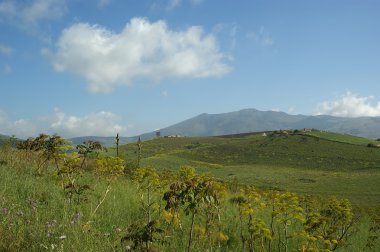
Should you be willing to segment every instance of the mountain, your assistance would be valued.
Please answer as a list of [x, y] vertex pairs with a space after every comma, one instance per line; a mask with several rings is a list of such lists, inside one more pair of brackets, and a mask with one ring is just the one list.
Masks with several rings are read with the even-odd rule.
[[1, 146], [6, 143], [9, 139], [9, 136], [4, 135], [0, 134], [0, 146]]
[[[368, 117], [352, 118], [338, 117], [323, 115], [314, 116], [296, 115], [291, 115], [283, 112], [269, 111], [261, 111], [254, 109], [245, 109], [240, 111], [218, 114], [202, 114], [174, 125], [161, 129], [160, 132], [161, 136], [172, 135], [195, 136], [212, 136], [265, 131], [285, 129], [294, 129], [313, 128], [327, 131], [331, 131], [339, 133], [371, 138], [380, 138], [380, 117]], [[155, 131], [141, 135], [142, 139], [147, 140], [155, 137]]]
[[0, 135], [0, 147], [4, 145], [5, 144], [9, 144], [10, 140], [13, 144], [14, 146], [17, 142], [21, 141], [21, 140], [17, 138], [13, 138], [10, 136], [5, 135], [1, 134]]
[[[89, 136], [85, 136], [81, 137], [77, 137], [68, 139], [74, 147], [76, 145], [90, 140], [93, 141], [97, 141], [103, 145], [103, 146], [108, 147], [115, 146], [116, 139], [116, 136], [110, 137]], [[129, 143], [137, 140], [137, 137], [135, 140], [135, 137], [120, 137], [119, 144], [121, 145]]]

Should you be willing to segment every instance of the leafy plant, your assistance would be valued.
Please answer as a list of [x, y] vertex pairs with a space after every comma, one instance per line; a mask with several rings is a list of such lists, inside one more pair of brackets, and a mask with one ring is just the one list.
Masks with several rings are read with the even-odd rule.
[[254, 251], [255, 245], [255, 241], [258, 240], [260, 241], [260, 246], [264, 249], [264, 240], [267, 239], [271, 240], [272, 238], [270, 230], [264, 221], [257, 216], [266, 206], [262, 198], [262, 195], [256, 191], [254, 187], [244, 187], [238, 196], [231, 198], [230, 202], [236, 205], [238, 208], [240, 227], [240, 238], [242, 243], [243, 251], [245, 248], [245, 244], [248, 243], [249, 251]]
[[49, 160], [53, 160], [56, 167], [57, 171], [59, 171], [59, 164], [61, 161], [63, 156], [71, 147], [65, 139], [60, 136], [56, 135], [49, 136], [45, 134], [41, 134], [35, 138], [30, 138], [23, 142], [17, 145], [17, 148], [25, 151], [27, 156], [30, 156], [32, 150], [37, 156], [36, 162], [37, 164], [36, 172], [38, 175], [42, 175], [44, 166], [46, 165]]
[[322, 249], [325, 251], [333, 251], [345, 245], [349, 237], [352, 233], [350, 232], [354, 223], [352, 207], [348, 200], [340, 200], [334, 197], [330, 197], [327, 202], [320, 210], [310, 212], [306, 217], [306, 220], [304, 226], [305, 237], [307, 238], [307, 242], [304, 247], [308, 250], [312, 251], [314, 249]]
[[[133, 175], [132, 180], [137, 183], [139, 190], [141, 194], [141, 198], [142, 208], [146, 214], [147, 218], [147, 223], [150, 223], [152, 220], [152, 212], [157, 204], [156, 202], [152, 201], [153, 193], [159, 189], [160, 185], [160, 181], [159, 176], [156, 170], [152, 167], [148, 166], [149, 167], [139, 168], [135, 171]], [[146, 201], [143, 199], [146, 198]]]
[[[179, 181], [172, 183], [169, 190], [164, 195], [164, 199], [166, 202], [165, 210], [177, 214], [181, 206], [186, 215], [191, 215], [191, 220], [187, 245], [187, 251], [191, 251], [194, 236], [195, 218], [196, 216], [206, 209], [206, 223], [205, 232], [209, 232], [211, 222], [213, 213], [210, 209], [215, 205], [217, 209], [217, 215], [220, 219], [219, 211], [218, 211], [223, 195], [221, 187], [214, 186], [216, 184], [210, 176], [206, 175], [199, 176], [195, 174], [194, 168], [187, 166], [181, 168], [179, 172]], [[173, 222], [176, 215], [173, 213]]]
[[[130, 225], [127, 229], [127, 233], [121, 240], [122, 246], [128, 250], [147, 251], [151, 251], [150, 244], [154, 243], [163, 244], [166, 242], [160, 235], [165, 231], [158, 227], [156, 221], [152, 221], [146, 224], [134, 224]], [[130, 246], [128, 243], [129, 240], [132, 244]]]
[[78, 154], [82, 156], [82, 159], [81, 168], [87, 168], [87, 163], [89, 158], [97, 158], [99, 154], [100, 151], [106, 151], [107, 149], [102, 146], [99, 141], [93, 141], [89, 140], [77, 145], [76, 148], [78, 150]]
[[80, 202], [85, 200], [87, 198], [82, 197], [86, 191], [90, 189], [90, 185], [79, 183], [79, 179], [83, 171], [81, 168], [81, 163], [80, 158], [77, 153], [73, 153], [64, 156], [62, 168], [59, 170], [58, 175], [61, 181], [62, 187], [69, 200], [70, 205], [72, 202], [75, 195], [75, 199], [76, 203], [80, 203]]
[[96, 159], [95, 160], [95, 173], [97, 174], [98, 178], [105, 178], [108, 184], [102, 199], [100, 201], [96, 207], [91, 214], [90, 218], [92, 218], [103, 203], [111, 189], [111, 183], [115, 181], [116, 179], [124, 174], [124, 162], [121, 158], [117, 157], [112, 157], [106, 156], [108, 157], [100, 157]]

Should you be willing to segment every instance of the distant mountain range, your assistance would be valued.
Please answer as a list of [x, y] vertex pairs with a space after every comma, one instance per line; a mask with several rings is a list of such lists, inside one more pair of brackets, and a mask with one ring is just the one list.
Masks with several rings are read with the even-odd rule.
[[[116, 142], [116, 136], [109, 137], [93, 136], [84, 136], [82, 137], [77, 137], [68, 139], [71, 143], [72, 145], [76, 146], [76, 145], [84, 142], [89, 140], [96, 141], [100, 142], [103, 146], [109, 147], [111, 146], [115, 146]], [[137, 137], [120, 137], [119, 144], [122, 145], [132, 142], [136, 141], [139, 138]]]
[[11, 141], [13, 144], [14, 145], [19, 141], [21, 140], [17, 138], [15, 138], [11, 139], [13, 137], [1, 134], [0, 135], [0, 147], [4, 145], [4, 144], [8, 144], [10, 143], [10, 139], [11, 140]]
[[4, 135], [0, 134], [0, 146], [1, 146], [6, 143], [9, 139], [11, 137]]
[[[315, 116], [295, 115], [291, 115], [283, 112], [269, 111], [261, 111], [254, 109], [245, 109], [240, 111], [218, 114], [202, 114], [174, 125], [161, 129], [160, 132], [161, 136], [170, 135], [197, 136], [210, 136], [234, 134], [250, 132], [255, 132], [276, 130], [285, 129], [296, 129], [311, 128], [364, 137], [373, 138], [380, 138], [380, 117], [368, 117], [352, 118], [336, 117], [324, 115]], [[141, 136], [143, 140], [155, 137], [155, 131]]]
[[[352, 118], [338, 117], [323, 115], [316, 116], [292, 115], [283, 112], [269, 111], [261, 111], [254, 109], [245, 109], [240, 111], [217, 114], [207, 114], [205, 113], [165, 128], [159, 130], [161, 137], [170, 135], [193, 136], [212, 136], [234, 134], [253, 132], [268, 131], [284, 129], [296, 129], [311, 128], [370, 138], [380, 138], [380, 117], [366, 117]], [[79, 137], [68, 139], [75, 145], [87, 140], [98, 141], [106, 146], [115, 146], [115, 137], [84, 136], [86, 137]], [[120, 137], [120, 144], [124, 144], [136, 141], [138, 136], [132, 137]], [[141, 135], [142, 140], [152, 139], [156, 136], [156, 132], [150, 132]]]

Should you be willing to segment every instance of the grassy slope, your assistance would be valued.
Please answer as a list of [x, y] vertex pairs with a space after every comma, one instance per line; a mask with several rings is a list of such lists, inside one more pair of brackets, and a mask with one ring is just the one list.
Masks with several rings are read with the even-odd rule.
[[[380, 150], [376, 148], [369, 148], [364, 145], [372, 140], [325, 132], [312, 132], [313, 135], [298, 135], [266, 137], [259, 135], [252, 135], [244, 137], [228, 138], [207, 137], [199, 138], [164, 138], [143, 142], [143, 155], [142, 164], [152, 165], [160, 169], [167, 169], [174, 170], [183, 165], [192, 165], [202, 172], [209, 172], [221, 179], [228, 180], [235, 178], [244, 183], [251, 183], [259, 187], [284, 189], [302, 193], [308, 193], [317, 194], [322, 196], [333, 195], [350, 199], [354, 204], [362, 206], [380, 206]], [[122, 155], [131, 160], [136, 158], [136, 144], [129, 144], [121, 147]]]
[[376, 144], [374, 145], [380, 144], [380, 142], [371, 139], [360, 137], [345, 134], [341, 134], [333, 132], [311, 131], [313, 132], [307, 132], [307, 135], [314, 136], [333, 141], [344, 143], [354, 144], [361, 145], [366, 145], [369, 143]]

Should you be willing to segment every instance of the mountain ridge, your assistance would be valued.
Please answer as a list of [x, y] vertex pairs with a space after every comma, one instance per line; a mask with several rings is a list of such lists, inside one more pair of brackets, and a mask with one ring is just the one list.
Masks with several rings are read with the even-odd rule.
[[[159, 130], [161, 136], [170, 135], [199, 136], [212, 136], [262, 131], [267, 131], [285, 129], [294, 129], [313, 128], [321, 130], [331, 131], [344, 134], [349, 134], [362, 137], [372, 138], [376, 138], [380, 137], [380, 117], [359, 117], [355, 118], [343, 117], [339, 117], [327, 115], [320, 115], [312, 116], [297, 114], [299, 115], [293, 115], [278, 111], [260, 111], [256, 109], [242, 109], [242, 110], [217, 114], [210, 114], [204, 113]], [[144, 140], [153, 138], [156, 132], [150, 132], [140, 135]]]
[[[203, 113], [159, 130], [161, 137], [172, 135], [189, 136], [211, 136], [226, 135], [255, 132], [279, 130], [284, 129], [296, 129], [311, 128], [356, 136], [376, 139], [380, 138], [380, 117], [358, 117], [354, 118], [346, 117], [339, 117], [328, 115], [293, 115], [280, 111], [262, 111], [252, 108], [247, 108], [236, 111], [215, 114]], [[98, 141], [106, 146], [113, 146], [115, 143], [115, 136], [106, 137], [94, 136], [81, 136], [68, 139], [75, 145], [88, 140]], [[124, 144], [136, 141], [140, 136], [142, 140], [148, 140], [156, 137], [156, 130], [139, 135], [128, 137], [120, 137], [120, 144]]]

